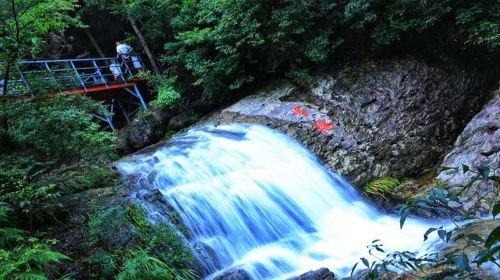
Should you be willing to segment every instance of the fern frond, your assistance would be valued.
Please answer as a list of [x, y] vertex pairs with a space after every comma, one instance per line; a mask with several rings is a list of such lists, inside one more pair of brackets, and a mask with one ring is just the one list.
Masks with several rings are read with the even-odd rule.
[[177, 271], [177, 275], [176, 279], [179, 280], [192, 280], [199, 279], [199, 278], [195, 272], [191, 270], [187, 269], [182, 269]]
[[11, 210], [11, 209], [6, 203], [2, 202], [0, 202], [0, 223], [3, 222], [7, 222], [8, 218], [8, 214]]
[[43, 273], [31, 272], [20, 272], [12, 275], [14, 280], [46, 280], [48, 279]]
[[116, 279], [119, 280], [146, 279], [176, 279], [176, 271], [159, 259], [155, 257], [148, 255], [144, 250], [140, 250], [136, 251], [132, 251], [130, 254], [130, 259], [125, 263]]
[[18, 229], [14, 228], [0, 228], [0, 248], [4, 248], [6, 247], [8, 242], [13, 241], [18, 241], [22, 240], [25, 233], [25, 231], [23, 230]]
[[64, 260], [68, 260], [71, 259], [67, 256], [61, 253], [53, 251], [49, 249], [42, 248], [40, 249], [34, 249], [31, 253], [31, 260], [33, 260], [37, 265], [42, 266], [52, 262], [59, 262]]

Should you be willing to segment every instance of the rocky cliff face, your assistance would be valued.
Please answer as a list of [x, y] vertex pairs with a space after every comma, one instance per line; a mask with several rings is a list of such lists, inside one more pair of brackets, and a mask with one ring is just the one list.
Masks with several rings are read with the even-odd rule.
[[[395, 59], [388, 61], [373, 61], [345, 67], [333, 73], [316, 75], [316, 85], [306, 90], [300, 89], [285, 81], [276, 83], [237, 103], [211, 116], [207, 121], [213, 123], [242, 122], [256, 122], [278, 129], [294, 137], [307, 146], [323, 160], [333, 170], [345, 176], [356, 185], [361, 186], [374, 179], [386, 175], [402, 178], [414, 175], [422, 169], [436, 164], [440, 158], [450, 147], [467, 122], [481, 107], [488, 95], [483, 87], [483, 82], [477, 75], [458, 69], [442, 69], [414, 59]], [[314, 122], [320, 120], [337, 123], [331, 131], [317, 132]], [[306, 114], [294, 114], [293, 110], [298, 108]]]
[[[441, 166], [459, 168], [455, 170], [447, 170], [440, 173], [438, 179], [445, 182], [450, 185], [459, 185], [463, 186], [468, 185], [476, 174], [472, 172], [464, 172], [462, 165], [466, 165], [476, 172], [479, 168], [485, 168], [492, 175], [500, 176], [500, 90], [498, 90], [491, 101], [476, 115], [471, 120], [457, 139], [452, 150], [446, 156]], [[472, 210], [478, 215], [485, 214], [491, 212], [491, 205], [500, 200], [500, 187], [499, 183], [492, 180], [487, 181], [483, 180], [479, 180], [474, 182], [468, 192], [461, 196], [461, 202], [463, 202], [465, 210]]]

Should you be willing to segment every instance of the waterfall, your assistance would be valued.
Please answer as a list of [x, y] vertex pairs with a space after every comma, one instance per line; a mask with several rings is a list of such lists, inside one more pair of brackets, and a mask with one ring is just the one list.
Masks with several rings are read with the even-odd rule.
[[[329, 171], [305, 148], [284, 134], [259, 125], [232, 124], [228, 125], [197, 127], [175, 137], [166, 143], [158, 146], [151, 152], [134, 155], [119, 163], [118, 167], [123, 174], [137, 178], [138, 193], [157, 189], [164, 200], [174, 208], [189, 231], [189, 239], [200, 248], [199, 259], [212, 277], [222, 270], [233, 267], [243, 268], [255, 279], [283, 279], [314, 269], [326, 267], [341, 275], [346, 275], [359, 258], [368, 255], [367, 247], [374, 239], [380, 239], [386, 249], [417, 251], [423, 247], [423, 234], [430, 225], [415, 219], [410, 219], [401, 231], [399, 227], [399, 217], [382, 214], [365, 202], [343, 178]], [[151, 215], [162, 215], [150, 207]]]

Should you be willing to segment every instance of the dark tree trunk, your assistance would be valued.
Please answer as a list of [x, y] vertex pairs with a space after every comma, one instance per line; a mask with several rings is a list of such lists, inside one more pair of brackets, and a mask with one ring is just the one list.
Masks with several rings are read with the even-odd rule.
[[99, 45], [97, 41], [88, 28], [85, 28], [84, 31], [86, 35], [89, 39], [91, 43], [100, 57], [104, 58], [105, 56], [104, 52], [102, 50]]
[[153, 70], [155, 74], [161, 74], [161, 72], [151, 51], [145, 39], [137, 25], [135, 19], [134, 19], [130, 16], [128, 16], [128, 19], [142, 46], [152, 66], [152, 70]]
[[3, 82], [2, 95], [6, 95], [8, 92], [8, 87], [10, 76], [11, 64], [12, 64], [11, 60], [9, 60], [6, 65], [6, 69], [3, 78]]
[[11, 7], [12, 19], [14, 20], [15, 26], [15, 37], [17, 46], [12, 51], [9, 58], [6, 66], [6, 70], [4, 76], [4, 82], [2, 92], [5, 96], [8, 92], [8, 88], [10, 76], [11, 69], [12, 65], [16, 63], [17, 57], [19, 53], [20, 41], [20, 29], [18, 15], [17, 8], [16, 4], [14, 0], [11, 0]]

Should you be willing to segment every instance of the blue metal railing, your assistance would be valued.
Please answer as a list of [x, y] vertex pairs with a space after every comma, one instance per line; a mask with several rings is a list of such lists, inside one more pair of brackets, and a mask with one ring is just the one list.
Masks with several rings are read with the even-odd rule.
[[[38, 87], [48, 88], [53, 87], [57, 90], [82, 89], [86, 92], [90, 87], [97, 86], [103, 86], [107, 87], [111, 84], [121, 82], [126, 82], [138, 72], [146, 69], [141, 56], [137, 54], [130, 54], [126, 56], [101, 58], [48, 60], [28, 61], [21, 61], [12, 67], [10, 76], [8, 80], [8, 87], [7, 96], [18, 96], [34, 94], [33, 88]], [[6, 63], [0, 62], [0, 96], [3, 96], [2, 89], [5, 82], [4, 77]]]

